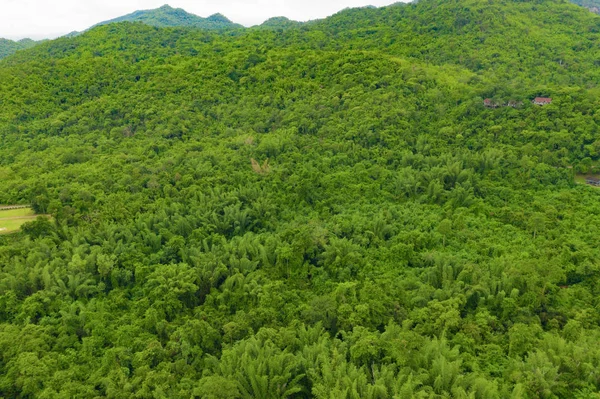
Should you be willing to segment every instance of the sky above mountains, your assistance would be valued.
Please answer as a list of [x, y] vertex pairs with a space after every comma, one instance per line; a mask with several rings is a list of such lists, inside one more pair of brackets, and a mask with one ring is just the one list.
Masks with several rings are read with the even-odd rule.
[[204, 17], [217, 13], [222, 13], [234, 22], [247, 26], [260, 24], [269, 18], [277, 16], [284, 16], [294, 20], [303, 21], [326, 17], [348, 7], [357, 7], [370, 5], [383, 6], [398, 2], [398, 0], [253, 0], [140, 0], [57, 0], [50, 2], [46, 0], [3, 0], [0, 16], [0, 37], [14, 40], [29, 37], [35, 39], [54, 38], [73, 31], [82, 31], [99, 22], [121, 16], [137, 10], [158, 8], [166, 3], [173, 7], [182, 8], [189, 12]]

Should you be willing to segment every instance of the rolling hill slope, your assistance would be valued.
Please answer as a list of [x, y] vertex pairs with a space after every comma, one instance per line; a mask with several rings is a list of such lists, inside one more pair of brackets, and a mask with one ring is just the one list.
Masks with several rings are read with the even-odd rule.
[[356, 9], [346, 10], [316, 24], [315, 30], [324, 32], [331, 42], [360, 39], [359, 46], [366, 49], [383, 49], [387, 52], [436, 64], [454, 64], [463, 66], [475, 71], [492, 71], [504, 81], [525, 75], [538, 82], [563, 80], [567, 84], [577, 78], [577, 84], [585, 85], [600, 81], [595, 73], [600, 57], [600, 46], [597, 39], [600, 31], [600, 17], [567, 2], [548, 1], [538, 2], [494, 1], [487, 3], [479, 1], [452, 0], [448, 1], [422, 1], [415, 4], [389, 6], [383, 10], [373, 9]]

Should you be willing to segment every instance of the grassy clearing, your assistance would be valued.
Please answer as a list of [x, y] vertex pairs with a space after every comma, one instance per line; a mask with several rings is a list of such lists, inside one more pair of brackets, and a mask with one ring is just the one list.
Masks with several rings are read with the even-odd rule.
[[34, 211], [30, 208], [22, 208], [24, 209], [4, 210], [0, 210], [0, 219], [3, 219], [12, 217], [16, 217], [33, 216], [35, 215]]
[[35, 212], [30, 208], [22, 208], [24, 209], [4, 210], [0, 210], [0, 234], [6, 234], [18, 231], [24, 223], [26, 223], [36, 219]]

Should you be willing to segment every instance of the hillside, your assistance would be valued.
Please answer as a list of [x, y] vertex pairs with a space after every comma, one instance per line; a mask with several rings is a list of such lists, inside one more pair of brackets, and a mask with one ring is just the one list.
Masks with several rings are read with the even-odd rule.
[[94, 27], [113, 23], [124, 22], [141, 22], [148, 25], [158, 27], [191, 27], [205, 29], [222, 29], [241, 28], [242, 26], [234, 23], [221, 14], [217, 14], [204, 18], [198, 16], [187, 12], [180, 8], [173, 8], [168, 5], [165, 5], [159, 8], [151, 10], [141, 10], [110, 20], [98, 23]]
[[[496, 1], [485, 3], [478, 0], [461, 0], [439, 1], [420, 1], [415, 4], [391, 6], [382, 11], [354, 9], [344, 11], [318, 23], [317, 29], [326, 32], [327, 39], [323, 38], [324, 46], [330, 39], [334, 47], [339, 40], [357, 40], [361, 49], [384, 49], [387, 53], [419, 59], [425, 62], [441, 65], [449, 63], [467, 68], [475, 72], [495, 73], [499, 82], [512, 82], [528, 78], [532, 81], [517, 83], [516, 87], [530, 86], [534, 82], [586, 86], [600, 81], [596, 66], [600, 55], [600, 46], [596, 40], [600, 31], [600, 17], [565, 2], [554, 1], [532, 2], [508, 2]], [[528, 35], [527, 40], [522, 40], [523, 35]]]
[[36, 42], [30, 39], [25, 39], [18, 41], [13, 41], [6, 39], [0, 38], [0, 59], [4, 58], [15, 53], [15, 52], [35, 46], [39, 42]]
[[[0, 235], [0, 397], [337, 398], [439, 397], [478, 398], [593, 397], [600, 389], [599, 259], [600, 198], [598, 188], [576, 183], [575, 177], [597, 175], [600, 158], [599, 17], [563, 1], [422, 0], [416, 4], [346, 10], [324, 20], [293, 26], [282, 20], [271, 21], [274, 28], [223, 31], [156, 27], [127, 22], [98, 26], [77, 37], [46, 42], [0, 61], [0, 204], [31, 205], [36, 214], [52, 216], [24, 224], [19, 233]], [[549, 105], [533, 105], [534, 97], [551, 97]]]
[[[100, 22], [92, 27], [121, 22], [138, 22], [157, 27], [189, 27], [212, 30], [231, 29], [241, 29], [245, 27], [231, 21], [220, 13], [204, 18], [197, 16], [179, 8], [172, 8], [168, 4], [159, 8], [150, 10], [140, 10], [111, 20]], [[16, 42], [0, 38], [0, 59], [12, 54], [21, 49], [33, 47], [37, 42], [26, 39]], [[293, 21], [285, 17], [275, 17], [269, 19], [259, 26], [260, 28], [277, 29], [283, 29], [306, 24], [301, 22]], [[569, 0], [573, 3], [581, 6], [595, 13], [600, 13], [600, 3], [596, 0]], [[346, 11], [350, 13], [357, 12], [361, 13], [365, 10], [376, 10], [376, 7], [365, 7]], [[69, 37], [79, 36], [81, 32], [74, 31], [64, 36]], [[498, 17], [498, 14], [488, 13], [492, 20]], [[413, 30], [423, 30], [417, 25], [413, 25]], [[405, 3], [398, 3], [397, 7], [403, 7]], [[466, 21], [466, 14], [461, 21]], [[416, 6], [419, 2], [413, 2]], [[346, 28], [352, 29], [351, 25]], [[483, 36], [478, 39], [484, 40]], [[505, 43], [500, 40], [500, 44]]]

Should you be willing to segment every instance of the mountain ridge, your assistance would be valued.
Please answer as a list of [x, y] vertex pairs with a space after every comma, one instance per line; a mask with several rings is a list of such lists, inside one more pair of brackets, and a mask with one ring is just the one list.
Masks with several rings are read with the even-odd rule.
[[[79, 35], [86, 31], [97, 27], [114, 23], [127, 22], [137, 22], [156, 27], [179, 27], [194, 28], [212, 30], [239, 29], [244, 26], [234, 23], [221, 13], [217, 13], [205, 18], [203, 18], [179, 8], [174, 8], [166, 4], [156, 9], [140, 10], [112, 19], [100, 22], [94, 25], [82, 32], [74, 31], [62, 36], [65, 37], [74, 37]], [[20, 50], [30, 48], [44, 41], [34, 41], [30, 39], [23, 39], [19, 41], [14, 41], [6, 39], [0, 39], [0, 59], [4, 58]]]
[[[180, 8], [174, 8], [166, 4], [156, 9], [140, 10], [109, 20], [99, 22], [88, 29], [112, 23], [127, 22], [139, 22], [158, 27], [189, 27], [214, 30], [231, 29], [245, 29], [242, 25], [234, 23], [222, 14], [217, 13], [205, 18], [190, 13]], [[274, 29], [285, 29], [295, 27], [302, 24], [311, 24], [319, 21], [300, 22], [291, 20], [284, 16], [270, 18], [255, 27]], [[23, 49], [29, 48], [42, 41], [27, 42], [26, 44], [5, 39], [0, 40], [0, 59]], [[572, 3], [576, 4], [594, 13], [600, 13], [600, 0], [568, 0]], [[400, 6], [408, 4], [417, 4], [418, 0], [411, 3], [399, 2], [386, 7]], [[72, 37], [83, 33], [75, 31], [65, 35], [65, 37]], [[378, 8], [373, 6], [366, 6], [355, 8], [366, 10]]]
[[124, 22], [140, 22], [157, 27], [189, 27], [205, 29], [222, 29], [239, 28], [243, 26], [233, 23], [226, 17], [219, 13], [214, 14], [206, 18], [203, 18], [179, 8], [174, 8], [166, 4], [158, 8], [146, 10], [140, 10], [109, 20], [100, 22], [92, 26], [90, 29], [95, 27], [113, 23]]

